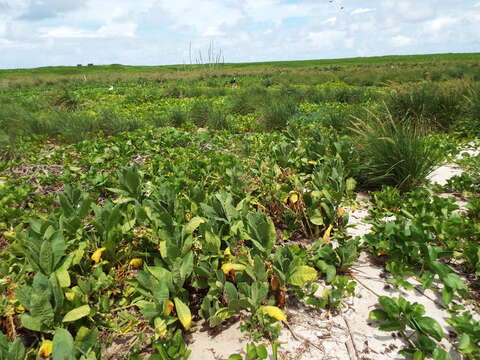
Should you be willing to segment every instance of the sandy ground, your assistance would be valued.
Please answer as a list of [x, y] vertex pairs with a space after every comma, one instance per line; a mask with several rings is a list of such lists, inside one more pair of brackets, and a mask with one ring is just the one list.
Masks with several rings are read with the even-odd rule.
[[[417, 302], [425, 306], [427, 315], [437, 320], [448, 334], [449, 328], [444, 319], [450, 316], [441, 303], [436, 294], [429, 290], [423, 292], [419, 290], [407, 291], [393, 288], [384, 280], [382, 268], [371, 263], [364, 252], [353, 267], [353, 277], [357, 284], [355, 296], [345, 300], [341, 313], [334, 316], [323, 310], [314, 309], [298, 303], [288, 305], [286, 312], [288, 325], [284, 325], [280, 338], [280, 359], [311, 360], [329, 359], [344, 360], [376, 360], [405, 359], [397, 352], [406, 345], [397, 334], [380, 331], [368, 319], [369, 312], [378, 305], [378, 296], [384, 295], [394, 297], [402, 296], [411, 302]], [[249, 340], [239, 329], [239, 323], [235, 323], [215, 336], [210, 335], [205, 331], [199, 331], [192, 334], [189, 347], [192, 351], [191, 360], [212, 360], [227, 359], [232, 353], [243, 353]], [[348, 208], [350, 216], [348, 232], [353, 237], [361, 237], [370, 232], [372, 226], [363, 222], [368, 215], [369, 194], [359, 193], [356, 200], [360, 205], [355, 208]], [[432, 183], [445, 184], [449, 178], [461, 174], [461, 168], [454, 164], [444, 164], [430, 174], [429, 178]], [[452, 354], [453, 359], [461, 359], [452, 347], [453, 338], [442, 339], [441, 346]], [[459, 154], [463, 157], [466, 152], [472, 156], [479, 154], [478, 150], [469, 149]], [[413, 278], [412, 284], [419, 284]]]

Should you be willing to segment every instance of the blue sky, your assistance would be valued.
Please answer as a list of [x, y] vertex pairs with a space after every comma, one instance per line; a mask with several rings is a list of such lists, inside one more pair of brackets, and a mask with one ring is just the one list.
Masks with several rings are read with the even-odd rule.
[[221, 50], [227, 62], [328, 58], [398, 54], [449, 52], [480, 52], [480, 0], [332, 0], [176, 0], [0, 0], [0, 68], [32, 67], [54, 65], [73, 65], [80, 63], [108, 64], [113, 63], [154, 65], [189, 63], [189, 44], [192, 44], [194, 62], [201, 51], [205, 57], [209, 44], [213, 42], [217, 51]]

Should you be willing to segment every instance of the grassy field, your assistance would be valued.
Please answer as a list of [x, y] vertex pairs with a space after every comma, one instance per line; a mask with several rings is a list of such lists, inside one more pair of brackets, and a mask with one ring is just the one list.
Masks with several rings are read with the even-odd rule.
[[[427, 177], [440, 163], [451, 162], [466, 144], [480, 146], [480, 54], [442, 54], [308, 61], [149, 67], [120, 65], [0, 70], [0, 359], [49, 358], [53, 348], [53, 359], [187, 359], [190, 355], [182, 337], [203, 322], [212, 329], [237, 319], [253, 342], [275, 342], [281, 329], [286, 303], [294, 298], [335, 315], [343, 305], [342, 299], [355, 293], [355, 281], [347, 272], [362, 251], [383, 265], [393, 286], [410, 288], [409, 278], [415, 275], [425, 288], [435, 291], [450, 311], [457, 352], [467, 359], [479, 359], [480, 323], [462, 312], [462, 300], [477, 306], [480, 269], [480, 156], [471, 156], [460, 161], [464, 172], [442, 186], [430, 184]], [[379, 308], [370, 316], [387, 330], [413, 329], [404, 353], [405, 357], [447, 359], [451, 357], [437, 343], [445, 336], [434, 320], [400, 304], [382, 297]], [[346, 233], [350, 208], [356, 206], [355, 193], [368, 191], [373, 201], [369, 210], [374, 231], [363, 238], [353, 238]], [[111, 343], [125, 334], [135, 340], [132, 346], [113, 356], [105, 356]], [[461, 217], [454, 201], [437, 196], [441, 193], [458, 194], [466, 204]], [[314, 295], [320, 281], [330, 290]], [[263, 349], [257, 349], [254, 359], [262, 359]], [[395, 219], [385, 225], [384, 217]]]

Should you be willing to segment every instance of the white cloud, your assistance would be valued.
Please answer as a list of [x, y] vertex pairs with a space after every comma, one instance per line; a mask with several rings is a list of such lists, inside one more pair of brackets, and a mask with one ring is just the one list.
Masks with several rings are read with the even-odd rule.
[[313, 32], [309, 32], [307, 35], [307, 40], [313, 44], [318, 48], [327, 49], [332, 49], [336, 47], [341, 47], [347, 39], [347, 34], [345, 31], [331, 30], [323, 30], [325, 31]]
[[0, 68], [7, 67], [71, 64], [82, 62], [108, 63], [149, 64], [181, 63], [188, 59], [188, 45], [191, 40], [194, 53], [202, 50], [204, 54], [211, 40], [224, 52], [226, 61], [278, 60], [378, 55], [414, 52], [436, 52], [477, 51], [480, 45], [480, 4], [470, 0], [372, 0], [368, 2], [356, 0], [345, 0], [332, 2], [315, 0], [298, 0], [294, 3], [281, 0], [180, 0], [0, 0]]
[[427, 31], [436, 33], [437, 32], [441, 31], [459, 22], [459, 19], [449, 16], [442, 16], [444, 17], [439, 17], [433, 20], [426, 22], [425, 26], [427, 30]]
[[353, 15], [357, 15], [369, 13], [374, 11], [377, 9], [369, 8], [358, 8], [354, 10], [349, 14]]
[[65, 26], [53, 28], [39, 28], [40, 38], [93, 38], [98, 37], [97, 32], [93, 31], [86, 30]]
[[402, 35], [396, 35], [398, 36], [394, 36], [391, 40], [391, 44], [395, 47], [404, 47], [412, 45], [414, 42], [414, 40], [409, 37]]
[[321, 24], [335, 24], [337, 21], [337, 17], [332, 17], [330, 18], [329, 18], [321, 22]]
[[134, 37], [137, 24], [133, 23], [128, 23], [120, 24], [112, 23], [101, 26], [98, 30], [87, 30], [79, 28], [64, 26], [49, 28], [39, 28], [40, 38], [83, 38], [87, 39], [89, 38], [130, 37]]

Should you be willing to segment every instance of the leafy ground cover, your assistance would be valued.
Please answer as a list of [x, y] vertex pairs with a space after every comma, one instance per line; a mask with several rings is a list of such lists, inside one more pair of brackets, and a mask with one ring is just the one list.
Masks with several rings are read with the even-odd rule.
[[[84, 79], [70, 72], [38, 71], [34, 81], [18, 77], [20, 71], [0, 73], [12, 83], [0, 90], [0, 359], [195, 359], [185, 340], [201, 326], [214, 331], [239, 320], [241, 329], [250, 339], [244, 355], [249, 359], [264, 359], [268, 348], [277, 357], [283, 346], [277, 342], [283, 327], [289, 327], [286, 308], [296, 301], [334, 316], [342, 314], [346, 299], [355, 296], [359, 283], [353, 269], [361, 254], [381, 268], [388, 286], [408, 290], [416, 287], [434, 292], [449, 314], [450, 334], [422, 306], [401, 297], [378, 296], [378, 308], [369, 313], [371, 323], [404, 339], [403, 357], [443, 359], [452, 358], [440, 342], [448, 337], [459, 355], [471, 360], [479, 357], [480, 328], [477, 315], [480, 284], [479, 222], [480, 216], [479, 155], [455, 157], [466, 145], [478, 149], [478, 56], [401, 59], [341, 62], [334, 64], [307, 63], [228, 67], [210, 71], [200, 69], [176, 71], [118, 73], [116, 69], [86, 70]], [[368, 191], [372, 200], [368, 210], [371, 231], [359, 237], [349, 232], [349, 217], [357, 207], [356, 192]], [[441, 163], [456, 161], [465, 171], [442, 186], [429, 184], [428, 176]], [[119, 336], [130, 339], [118, 351], [111, 351]], [[232, 354], [231, 359], [241, 359], [243, 354]]]

